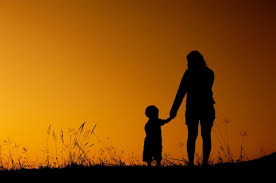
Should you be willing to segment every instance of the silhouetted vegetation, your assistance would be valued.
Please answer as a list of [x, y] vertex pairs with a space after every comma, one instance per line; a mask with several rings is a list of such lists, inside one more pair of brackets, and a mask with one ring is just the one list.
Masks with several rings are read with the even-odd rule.
[[[43, 150], [44, 158], [31, 161], [26, 147], [21, 147], [9, 139], [3, 140], [0, 153], [0, 174], [20, 175], [23, 174], [46, 174], [51, 173], [55, 174], [60, 172], [67, 173], [74, 171], [75, 172], [88, 172], [92, 169], [100, 170], [104, 168], [111, 169], [148, 169], [137, 157], [131, 156], [126, 159], [123, 151], [118, 151], [109, 143], [105, 143], [98, 150], [93, 149], [97, 138], [92, 139], [97, 136], [95, 135], [96, 125], [88, 126], [85, 121], [78, 129], [69, 129], [66, 134], [62, 129], [58, 134], [50, 124], [47, 130], [47, 136], [45, 149]], [[217, 168], [269, 168], [274, 166], [276, 162], [276, 153], [254, 160], [248, 161], [243, 145], [246, 132], [241, 132], [242, 143], [241, 144], [240, 157], [235, 161], [228, 141], [224, 136], [221, 136], [221, 152], [220, 152], [217, 160], [210, 160], [210, 169]], [[163, 156], [162, 166], [158, 169], [190, 169], [187, 165], [188, 161], [185, 159], [178, 159], [170, 158], [166, 155]], [[197, 166], [193, 168], [197, 169], [201, 167], [202, 159], [200, 155], [196, 154], [196, 158]], [[4, 154], [2, 148], [9, 149]], [[54, 150], [50, 150], [50, 141], [51, 143]], [[97, 157], [95, 153], [91, 153], [92, 149], [96, 151]], [[216, 128], [216, 133], [220, 133], [218, 128]]]

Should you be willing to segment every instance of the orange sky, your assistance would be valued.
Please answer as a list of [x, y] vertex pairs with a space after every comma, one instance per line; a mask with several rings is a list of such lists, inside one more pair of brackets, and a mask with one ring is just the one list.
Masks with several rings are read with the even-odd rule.
[[[145, 106], [152, 104], [159, 106], [161, 118], [167, 118], [181, 78], [186, 68], [186, 55], [192, 50], [198, 50], [204, 55], [207, 65], [215, 71], [214, 97], [216, 101], [217, 120], [215, 122], [213, 138], [213, 156], [219, 149], [219, 141], [216, 136], [217, 128], [226, 135], [226, 126], [224, 119], [230, 120], [228, 127], [229, 142], [235, 154], [238, 155], [241, 141], [240, 132], [246, 130], [248, 134], [244, 148], [250, 157], [258, 156], [261, 146], [268, 153], [276, 150], [275, 117], [275, 58], [275, 31], [276, 6], [274, 0], [242, 1], [159, 1], [132, 0], [126, 1], [105, 0], [93, 1], [84, 0], [32, 1], [9, 0], [0, 2], [0, 20], [1, 24], [0, 35], [0, 140], [8, 137], [38, 153], [44, 148], [47, 128], [51, 123], [56, 129], [78, 127], [84, 121], [97, 124], [96, 134], [103, 137], [109, 136], [116, 147], [141, 157], [144, 135], [144, 125], [147, 119], [144, 114]], [[173, 157], [187, 157], [186, 148], [180, 145], [186, 143], [187, 135], [184, 117], [185, 105], [182, 105], [176, 119], [162, 128], [164, 152]], [[201, 141], [199, 137], [196, 151], [201, 152]]]

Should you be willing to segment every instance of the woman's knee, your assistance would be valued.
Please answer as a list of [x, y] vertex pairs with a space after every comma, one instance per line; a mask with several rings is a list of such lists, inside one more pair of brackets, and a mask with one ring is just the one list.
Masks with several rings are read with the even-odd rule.
[[213, 123], [208, 123], [203, 121], [201, 124], [201, 135], [203, 139], [204, 141], [204, 139], [208, 140], [211, 139], [212, 124]]
[[204, 133], [202, 134], [201, 135], [204, 143], [204, 141], [211, 141], [211, 134], [207, 133], [206, 134]]
[[201, 134], [203, 141], [207, 141], [211, 140], [211, 129], [202, 129]]
[[188, 140], [191, 141], [195, 141], [196, 140], [198, 135], [198, 131], [196, 130], [192, 131], [189, 131], [188, 134]]

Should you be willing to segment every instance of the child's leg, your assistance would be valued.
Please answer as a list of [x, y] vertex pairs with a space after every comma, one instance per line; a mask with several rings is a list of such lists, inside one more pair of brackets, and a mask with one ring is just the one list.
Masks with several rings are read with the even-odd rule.
[[162, 158], [162, 145], [159, 150], [158, 148], [158, 150], [155, 155], [155, 158], [157, 167], [160, 167]]
[[156, 160], [157, 167], [160, 167], [161, 163], [161, 160]]

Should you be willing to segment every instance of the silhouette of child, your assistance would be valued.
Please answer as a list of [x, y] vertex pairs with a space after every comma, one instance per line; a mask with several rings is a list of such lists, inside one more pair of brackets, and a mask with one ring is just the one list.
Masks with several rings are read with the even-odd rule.
[[146, 115], [149, 119], [145, 126], [146, 137], [145, 138], [144, 142], [143, 161], [147, 163], [150, 168], [151, 164], [151, 163], [154, 159], [156, 162], [157, 166], [161, 166], [160, 165], [162, 158], [162, 141], [161, 126], [171, 121], [172, 117], [165, 120], [161, 119], [159, 119], [159, 111], [157, 107], [153, 105], [147, 107], [145, 113]]

